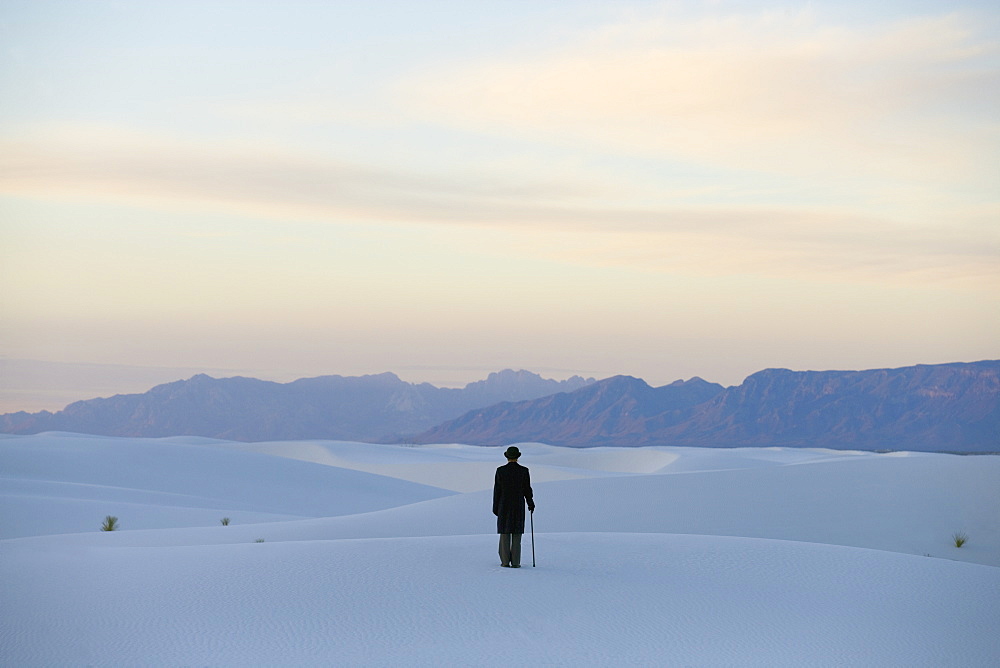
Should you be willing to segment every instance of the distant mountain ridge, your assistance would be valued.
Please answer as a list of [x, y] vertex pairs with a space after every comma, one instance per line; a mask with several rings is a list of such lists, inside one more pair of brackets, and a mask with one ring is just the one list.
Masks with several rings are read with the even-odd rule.
[[710, 447], [780, 446], [848, 449], [977, 452], [1000, 452], [1000, 360], [855, 371], [794, 371], [770, 368], [751, 375], [740, 385], [727, 388], [697, 377], [656, 388], [633, 376], [616, 376], [599, 381], [574, 377], [564, 381], [549, 380], [531, 372], [504, 370], [458, 390], [405, 382], [392, 373], [356, 377], [324, 376], [282, 383], [239, 377], [218, 379], [203, 375], [154, 387], [149, 392], [76, 402], [59, 412], [0, 414], [0, 432], [21, 434], [61, 431], [117, 436], [151, 437], [189, 435], [248, 441], [319, 439], [409, 443], [451, 442], [488, 445], [533, 441], [578, 447], [664, 445]]
[[501, 445], [529, 440], [568, 446], [627, 446], [660, 445], [716, 447], [775, 446], [876, 450], [881, 449], [966, 452], [1000, 452], [1000, 360], [859, 371], [792, 371], [785, 369], [768, 369], [749, 376], [741, 385], [727, 388], [695, 378], [655, 389], [637, 378], [615, 376], [567, 394], [483, 408], [444, 423], [412, 439], [421, 443], [448, 442]]
[[640, 379], [628, 376], [614, 376], [570, 393], [563, 393], [529, 401], [507, 402], [473, 411], [419, 435], [414, 440], [424, 443], [445, 442], [459, 442], [484, 445], [536, 441], [562, 445], [604, 445], [619, 444], [621, 434], [640, 434], [647, 429], [650, 422], [677, 421], [687, 414], [690, 410], [724, 391], [723, 386], [695, 378], [688, 381], [679, 381], [660, 388], [653, 388]]
[[156, 386], [147, 392], [74, 402], [59, 412], [15, 413], [0, 416], [0, 432], [21, 434], [62, 431], [114, 436], [154, 437], [188, 435], [247, 441], [320, 439], [380, 442], [400, 440], [469, 411], [503, 401], [531, 399], [580, 388], [595, 381], [576, 376], [564, 381], [549, 380], [528, 371], [503, 370], [460, 389], [439, 388], [427, 383], [411, 384], [390, 373], [355, 377], [323, 376], [282, 383], [242, 377], [218, 379], [202, 374], [183, 380]]

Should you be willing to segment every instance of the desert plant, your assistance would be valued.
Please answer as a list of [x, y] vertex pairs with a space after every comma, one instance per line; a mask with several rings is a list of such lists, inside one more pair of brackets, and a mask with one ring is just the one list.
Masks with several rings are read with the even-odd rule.
[[228, 526], [230, 523], [230, 519], [229, 517], [225, 517], [220, 520], [220, 521], [223, 526]]
[[109, 515], [105, 518], [101, 528], [102, 531], [114, 531], [118, 529], [118, 518], [114, 516]]
[[960, 548], [967, 542], [968, 538], [967, 534], [963, 532], [957, 532], [952, 536], [954, 544], [956, 548]]

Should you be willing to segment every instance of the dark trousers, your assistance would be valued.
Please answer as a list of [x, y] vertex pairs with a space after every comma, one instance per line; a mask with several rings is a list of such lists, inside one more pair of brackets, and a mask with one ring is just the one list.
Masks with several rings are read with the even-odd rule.
[[500, 534], [499, 547], [499, 554], [502, 566], [520, 567], [521, 558], [521, 542], [522, 534]]

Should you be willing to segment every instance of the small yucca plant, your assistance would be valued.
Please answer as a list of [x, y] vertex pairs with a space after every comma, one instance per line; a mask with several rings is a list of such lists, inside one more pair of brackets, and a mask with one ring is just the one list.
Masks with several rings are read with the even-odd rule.
[[114, 516], [109, 515], [105, 518], [101, 528], [102, 531], [114, 531], [118, 529], [118, 518]]
[[230, 519], [229, 517], [225, 517], [220, 520], [220, 521], [223, 526], [228, 526], [230, 523]]
[[953, 536], [953, 541], [956, 548], [960, 548], [967, 542], [968, 538], [967, 534], [963, 532], [956, 532]]

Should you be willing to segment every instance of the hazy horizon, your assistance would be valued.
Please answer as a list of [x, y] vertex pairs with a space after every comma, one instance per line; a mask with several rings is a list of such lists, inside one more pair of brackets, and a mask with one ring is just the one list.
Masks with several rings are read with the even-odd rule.
[[327, 374], [395, 373], [407, 381], [457, 387], [505, 368], [530, 370], [548, 377], [634, 375], [656, 386], [696, 376], [728, 386], [771, 366], [805, 370], [885, 368], [1000, 358], [1000, 191], [996, 156], [1000, 154], [1000, 11], [994, 3], [699, 1], [382, 2], [0, 2], [0, 383], [0, 411], [57, 409], [74, 400], [147, 389], [179, 371], [240, 374], [281, 381]]
[[[285, 383], [304, 378], [335, 375], [358, 376], [393, 373], [406, 382], [417, 384], [426, 382], [439, 387], [460, 388], [477, 381], [485, 380], [489, 375], [507, 369], [416, 368], [372, 370], [353, 373], [343, 373], [336, 370], [317, 370], [306, 372], [286, 370], [236, 369], [190, 367], [161, 367], [80, 363], [66, 363], [0, 358], [0, 377], [4, 378], [4, 385], [0, 389], [0, 414], [22, 411], [32, 412], [60, 410], [71, 402], [114, 395], [143, 393], [156, 385], [188, 379], [195, 375], [204, 374], [218, 378], [238, 376], [254, 377], [262, 380]], [[555, 369], [523, 369], [546, 378], [565, 380], [575, 375], [592, 377], [569, 370]]]
[[[42, 362], [34, 360], [0, 359], [0, 376], [6, 380], [0, 390], [0, 414], [19, 412], [59, 411], [73, 402], [124, 394], [142, 394], [158, 385], [189, 379], [194, 375], [205, 374], [217, 378], [240, 376], [281, 383], [320, 376], [359, 376], [392, 373], [405, 382], [414, 384], [427, 383], [444, 388], [465, 388], [468, 384], [487, 379], [491, 374], [507, 370], [532, 372], [546, 379], [562, 381], [575, 375], [599, 381], [618, 374], [599, 376], [559, 369], [459, 369], [455, 368], [387, 370], [347, 374], [334, 371], [309, 373], [283, 372], [262, 373], [254, 370], [156, 367]], [[686, 381], [696, 377], [728, 387], [741, 385], [745, 376], [733, 382], [723, 382], [698, 374], [661, 380], [635, 375], [654, 387], [664, 386], [678, 380]], [[862, 371], [867, 369], [792, 369], [792, 371]], [[990, 360], [959, 360], [951, 363], [970, 363]]]

